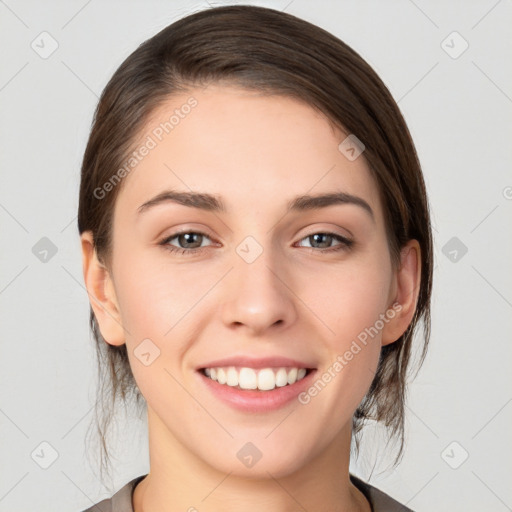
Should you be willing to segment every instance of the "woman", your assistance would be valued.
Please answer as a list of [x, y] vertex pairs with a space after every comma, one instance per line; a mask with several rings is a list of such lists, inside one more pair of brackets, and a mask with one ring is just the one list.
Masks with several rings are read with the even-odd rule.
[[399, 460], [403, 446], [405, 384], [414, 332], [420, 319], [424, 322], [423, 360], [428, 342], [432, 272], [432, 243], [428, 204], [421, 169], [409, 131], [389, 91], [368, 64], [343, 42], [318, 27], [285, 13], [251, 5], [213, 8], [182, 18], [144, 43], [123, 62], [102, 93], [83, 160], [78, 221], [82, 245], [84, 278], [91, 301], [91, 324], [99, 354], [105, 358], [114, 397], [132, 392], [147, 405], [151, 472], [129, 482], [112, 497], [87, 510], [117, 511], [198, 510], [308, 510], [381, 511], [410, 509], [349, 473], [350, 448], [367, 419], [381, 421], [400, 442]]

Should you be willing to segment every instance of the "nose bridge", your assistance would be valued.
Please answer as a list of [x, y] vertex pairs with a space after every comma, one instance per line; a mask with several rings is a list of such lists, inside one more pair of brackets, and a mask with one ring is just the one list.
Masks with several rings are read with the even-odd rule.
[[284, 265], [279, 265], [277, 251], [271, 247], [271, 243], [267, 240], [264, 245], [260, 244], [254, 237], [250, 236], [245, 239], [237, 246], [236, 251], [238, 257], [235, 261], [235, 272], [240, 284], [245, 287], [245, 292], [253, 288], [254, 294], [259, 293], [281, 293], [277, 289], [279, 281], [276, 276], [279, 272], [279, 268]]
[[277, 323], [281, 324], [291, 322], [296, 314], [292, 294], [285, 284], [284, 267], [282, 257], [272, 246], [268, 236], [262, 244], [252, 236], [248, 236], [235, 248], [234, 267], [230, 277], [230, 287], [225, 297], [225, 302], [223, 306], [223, 319], [226, 324], [243, 324], [248, 328], [255, 331], [260, 331]]

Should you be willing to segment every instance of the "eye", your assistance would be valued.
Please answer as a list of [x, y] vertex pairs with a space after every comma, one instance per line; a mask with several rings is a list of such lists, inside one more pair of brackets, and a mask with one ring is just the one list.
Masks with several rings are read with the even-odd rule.
[[[306, 240], [310, 243], [309, 248], [314, 249], [325, 249], [320, 252], [328, 252], [333, 251], [344, 250], [349, 248], [353, 245], [354, 241], [342, 236], [335, 233], [325, 232], [320, 232], [309, 235], [301, 240]], [[339, 243], [332, 247], [331, 245], [333, 241], [338, 241]]]
[[[206, 239], [210, 239], [205, 233], [192, 231], [183, 231], [172, 234], [158, 243], [171, 252], [178, 252], [181, 254], [193, 254], [201, 251], [206, 246], [202, 246], [202, 242]], [[180, 245], [177, 247], [170, 243], [174, 240]]]
[[[165, 238], [158, 243], [170, 252], [188, 255], [192, 255], [202, 252], [205, 248], [213, 244], [201, 245], [206, 240], [211, 240], [209, 236], [202, 232], [190, 231], [181, 231], [173, 234]], [[335, 233], [325, 232], [319, 232], [306, 236], [302, 240], [306, 240], [311, 244], [308, 246], [300, 246], [311, 249], [312, 252], [322, 252], [320, 253], [348, 250], [354, 243], [354, 241]], [[339, 242], [336, 245], [332, 246], [333, 241]], [[174, 244], [170, 243], [176, 241]]]

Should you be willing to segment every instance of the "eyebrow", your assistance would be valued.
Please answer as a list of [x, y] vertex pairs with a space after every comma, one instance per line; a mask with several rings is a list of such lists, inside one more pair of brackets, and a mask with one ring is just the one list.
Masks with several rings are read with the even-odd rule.
[[[172, 202], [185, 206], [213, 212], [227, 212], [225, 204], [219, 196], [206, 193], [192, 192], [185, 192], [173, 190], [166, 190], [139, 206], [137, 210], [139, 214], [144, 212], [157, 205], [168, 202]], [[295, 197], [287, 203], [286, 212], [295, 212], [325, 208], [333, 205], [344, 204], [350, 204], [358, 206], [364, 209], [374, 221], [374, 213], [368, 202], [360, 197], [340, 191], [340, 192], [312, 195], [303, 195]]]

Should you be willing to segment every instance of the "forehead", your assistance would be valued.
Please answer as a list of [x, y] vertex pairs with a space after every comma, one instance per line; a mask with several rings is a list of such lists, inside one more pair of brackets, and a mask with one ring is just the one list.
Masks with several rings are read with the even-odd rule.
[[337, 147], [349, 134], [333, 127], [326, 117], [308, 105], [292, 98], [278, 95], [265, 95], [239, 88], [213, 85], [202, 90], [197, 89], [171, 97], [152, 113], [135, 146], [136, 151], [144, 146], [148, 147], [124, 180], [123, 188], [118, 198], [119, 208], [133, 210], [151, 197], [167, 189], [208, 192], [225, 198], [227, 211], [271, 211], [274, 207], [277, 212], [294, 196], [339, 191], [365, 197], [379, 217], [380, 207], [377, 188], [363, 156], [352, 161]]

